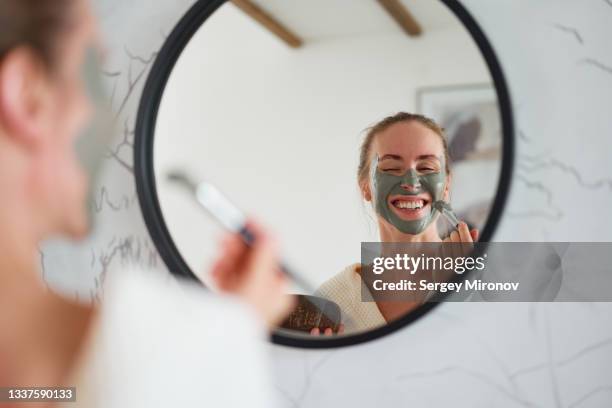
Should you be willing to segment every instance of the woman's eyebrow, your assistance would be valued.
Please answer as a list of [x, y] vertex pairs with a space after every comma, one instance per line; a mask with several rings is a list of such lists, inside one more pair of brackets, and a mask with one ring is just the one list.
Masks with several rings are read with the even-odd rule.
[[[396, 160], [401, 161], [403, 160], [402, 156], [397, 155], [393, 154], [386, 154], [379, 158], [379, 161], [390, 160]], [[439, 161], [440, 161], [440, 157], [436, 155], [432, 154], [424, 154], [426, 155], [421, 155], [416, 158], [418, 160], [435, 159]]]
[[417, 157], [418, 160], [431, 159], [435, 159], [439, 160], [441, 159], [437, 156], [432, 154], [429, 154], [425, 155], [421, 155]]
[[398, 155], [390, 154], [384, 154], [379, 160], [379, 161], [388, 160], [402, 160], [402, 157]]

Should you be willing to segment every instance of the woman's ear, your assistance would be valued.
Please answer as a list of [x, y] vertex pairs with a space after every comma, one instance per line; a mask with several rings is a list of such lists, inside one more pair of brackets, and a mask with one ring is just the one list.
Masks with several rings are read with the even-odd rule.
[[448, 173], [446, 179], [446, 183], [444, 191], [444, 201], [447, 201], [448, 203], [450, 196], [450, 187], [452, 179], [452, 177], [450, 173]]
[[372, 195], [369, 182], [367, 181], [360, 181], [359, 185], [362, 196], [364, 200], [368, 202], [372, 201]]
[[30, 146], [37, 143], [45, 126], [43, 113], [45, 100], [47, 95], [46, 90], [43, 86], [46, 82], [45, 77], [46, 73], [39, 58], [30, 50], [25, 47], [21, 47], [11, 51], [5, 56], [0, 64], [0, 124], [16, 142]]

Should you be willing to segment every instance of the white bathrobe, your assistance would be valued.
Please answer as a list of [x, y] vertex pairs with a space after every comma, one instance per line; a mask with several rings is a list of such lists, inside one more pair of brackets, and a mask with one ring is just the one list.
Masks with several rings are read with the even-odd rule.
[[370, 330], [385, 325], [386, 321], [382, 315], [377, 305], [374, 301], [362, 301], [362, 290], [368, 290], [364, 284], [358, 271], [360, 264], [353, 264], [344, 269], [344, 270], [330, 279], [323, 283], [317, 291], [315, 295], [325, 298], [334, 302], [340, 306], [342, 313], [342, 321], [345, 327], [345, 333], [350, 334], [356, 332]]
[[76, 402], [67, 403], [61, 407], [115, 408], [220, 407], [247, 407], [267, 408], [277, 406], [268, 369], [266, 332], [263, 322], [245, 305], [236, 299], [214, 295], [192, 284], [179, 282], [171, 278], [163, 279], [142, 272], [125, 270], [107, 288], [98, 318], [78, 367], [69, 385], [76, 387]]

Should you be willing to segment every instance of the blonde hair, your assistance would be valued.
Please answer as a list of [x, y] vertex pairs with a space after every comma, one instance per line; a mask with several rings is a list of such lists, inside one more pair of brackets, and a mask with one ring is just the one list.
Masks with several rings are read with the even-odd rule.
[[373, 141], [376, 135], [397, 123], [410, 122], [418, 122], [434, 132], [440, 137], [443, 145], [445, 160], [445, 172], [450, 175], [448, 144], [445, 136], [444, 129], [439, 126], [434, 120], [423, 115], [405, 112], [400, 112], [383, 119], [367, 129], [366, 135], [360, 147], [360, 157], [357, 174], [359, 184], [366, 180], [368, 176], [370, 164], [370, 152]]

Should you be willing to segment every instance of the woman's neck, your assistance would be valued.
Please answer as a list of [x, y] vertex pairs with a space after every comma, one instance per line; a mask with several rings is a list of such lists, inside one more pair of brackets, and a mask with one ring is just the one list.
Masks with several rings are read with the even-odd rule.
[[[381, 242], [410, 243], [418, 243], [441, 242], [435, 221], [431, 223], [427, 229], [421, 233], [415, 235], [403, 233], [393, 226], [384, 221], [379, 218], [379, 234]], [[377, 301], [376, 304], [381, 314], [387, 322], [391, 322], [403, 316], [407, 313], [419, 307], [423, 301], [406, 300], [404, 301]], [[396, 254], [397, 248], [389, 248], [392, 254]]]
[[413, 243], [436, 242], [440, 242], [441, 240], [435, 222], [432, 222], [427, 229], [420, 233], [415, 235], [403, 233], [393, 226], [379, 219], [379, 234], [381, 242], [400, 242]]
[[[0, 359], [3, 363], [0, 367], [0, 377], [10, 385], [33, 386], [60, 385], [66, 379], [75, 363], [93, 317], [93, 309], [88, 306], [79, 305], [63, 298], [49, 290], [40, 276], [37, 259], [39, 251], [35, 250], [29, 260], [21, 256], [3, 257], [0, 263], [0, 328]], [[5, 245], [0, 251], [4, 255], [6, 249]]]
[[26, 199], [25, 190], [16, 174], [3, 167], [0, 171], [0, 183], [3, 193], [3, 204], [0, 208], [0, 225], [4, 226], [0, 239], [0, 328], [0, 378], [9, 385], [40, 386], [59, 384], [64, 380], [75, 360], [77, 353], [92, 320], [92, 308], [72, 303], [49, 290], [40, 273], [39, 232], [35, 227]]

